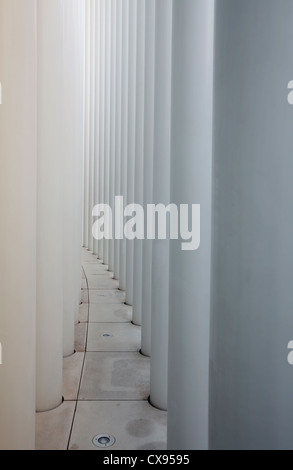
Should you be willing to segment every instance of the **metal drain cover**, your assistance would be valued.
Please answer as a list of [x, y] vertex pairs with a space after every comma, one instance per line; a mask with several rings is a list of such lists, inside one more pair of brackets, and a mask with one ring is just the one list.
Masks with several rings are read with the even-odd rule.
[[93, 441], [92, 441], [95, 446], [101, 448], [107, 448], [112, 446], [115, 444], [116, 440], [113, 436], [106, 434], [101, 434], [103, 435], [98, 435], [93, 438]]

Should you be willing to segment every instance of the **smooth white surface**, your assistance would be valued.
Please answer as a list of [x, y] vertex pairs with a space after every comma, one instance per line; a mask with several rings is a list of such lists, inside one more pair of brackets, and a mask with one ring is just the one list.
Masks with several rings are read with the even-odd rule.
[[0, 341], [2, 345], [2, 363], [0, 368], [0, 450], [33, 450], [35, 445], [35, 328], [36, 306], [36, 218], [37, 123], [36, 118], [37, 103], [36, 64], [36, 1], [0, 0], [0, 79], [2, 86], [2, 104], [0, 104], [0, 206], [1, 217], [0, 272]]
[[[83, 195], [84, 173], [84, 161], [83, 163], [84, 150], [84, 76], [85, 18], [85, 9], [84, 0], [77, 0], [76, 7], [76, 32], [75, 36], [76, 60], [75, 86], [76, 92], [75, 126], [76, 132], [75, 140], [76, 146], [74, 154], [75, 168], [75, 195], [74, 199], [76, 223], [75, 224], [75, 230], [73, 235], [75, 240], [75, 254], [74, 258], [75, 262], [76, 290], [76, 305], [79, 305], [81, 301], [80, 276], [80, 270], [82, 258], [83, 230]], [[78, 323], [78, 307], [75, 311], [75, 323]]]
[[[171, 122], [171, 71], [172, 49], [172, 3], [168, 0], [160, 0], [156, 5], [156, 26], [155, 91], [154, 132], [154, 162], [153, 185], [153, 199], [156, 204], [162, 203], [167, 206], [170, 202], [170, 166]], [[168, 339], [169, 305], [169, 241], [154, 240], [152, 244], [152, 283], [151, 358], [151, 392], [150, 399], [152, 404], [159, 409], [167, 410], [168, 378]]]
[[[122, 52], [121, 50], [122, 58], [122, 78], [121, 95], [122, 93], [121, 102], [121, 168], [120, 193], [127, 202], [127, 196], [128, 186], [127, 182], [128, 174], [128, 89], [129, 55], [129, 0], [124, 0], [122, 12]], [[124, 238], [120, 244], [119, 276], [120, 285], [120, 289], [124, 291], [126, 290], [126, 241]]]
[[[143, 175], [144, 153], [144, 128], [145, 106], [145, 18], [146, 0], [138, 0], [137, 7], [137, 18], [136, 59], [136, 104], [135, 151], [135, 167], [134, 198], [132, 203], [143, 205]], [[142, 325], [142, 271], [143, 255], [142, 257], [143, 244], [142, 240], [135, 239], [133, 243], [134, 254], [133, 275], [133, 321], [135, 325]]]
[[[99, 89], [100, 97], [99, 125], [99, 203], [104, 203], [104, 185], [105, 153], [104, 155], [105, 147], [105, 0], [100, 0], [100, 25], [98, 29], [100, 32], [100, 85]], [[104, 260], [104, 240], [100, 240], [98, 243], [98, 247], [99, 259]]]
[[[288, 49], [293, 40], [293, 5], [291, 1], [277, 2], [270, 0], [236, 2], [224, 0], [217, 3], [216, 12], [215, 63], [214, 172], [213, 294], [211, 356], [211, 449], [245, 450], [292, 449], [293, 420], [293, 404], [291, 393], [293, 386], [293, 372], [287, 361], [287, 346], [293, 335], [293, 293], [292, 289], [293, 263], [292, 241], [293, 233], [292, 217], [293, 139], [293, 121], [292, 108], [287, 101], [288, 92], [287, 85], [292, 76], [293, 58]], [[261, 26], [257, 21], [261, 17]]]
[[[146, 212], [147, 204], [153, 203], [153, 185], [154, 151], [154, 122], [155, 90], [155, 47], [156, 23], [155, 19], [156, 11], [156, 4], [155, 0], [148, 0], [146, 3], [146, 25], [145, 48], [145, 87], [144, 106], [145, 110], [144, 125], [144, 153], [143, 176], [143, 204]], [[152, 241], [146, 239], [143, 243], [142, 276], [142, 344], [141, 350], [143, 354], [149, 357], [151, 356], [151, 328], [152, 306]]]
[[63, 169], [63, 195], [64, 199], [63, 218], [63, 278], [64, 300], [63, 323], [63, 356], [68, 356], [74, 353], [74, 325], [78, 315], [79, 301], [81, 255], [82, 188], [83, 124], [82, 114], [83, 100], [83, 79], [82, 75], [83, 53], [82, 2], [78, 0], [64, 0], [64, 100], [65, 104], [64, 109], [65, 115]]
[[212, 106], [213, 84], [213, 44], [214, 0], [181, 0], [173, 3], [172, 112], [171, 157], [171, 201], [177, 204], [201, 204], [202, 213], [201, 224], [201, 245], [199, 250], [194, 252], [182, 252], [180, 240], [170, 242], [170, 297], [168, 415], [168, 446], [169, 450], [208, 449], [209, 367], [210, 321], [210, 275], [211, 253], [211, 188], [212, 166]]
[[[118, 78], [116, 74], [116, 61], [117, 21], [116, 8], [117, 0], [111, 0], [111, 45], [110, 76], [110, 154], [109, 187], [109, 203], [114, 213], [114, 207], [116, 191], [115, 185], [116, 179], [116, 153], [118, 144], [116, 141], [116, 102], [117, 98], [116, 93], [116, 85]], [[109, 271], [114, 272], [115, 246], [114, 236], [109, 242]]]
[[[135, 179], [135, 152], [136, 118], [136, 77], [137, 25], [137, 4], [138, 0], [129, 0], [129, 34], [128, 67], [128, 115], [127, 164], [127, 204], [133, 204], [135, 195], [134, 189]], [[134, 246], [133, 241], [126, 240], [126, 303], [129, 305], [133, 305], [133, 282]]]
[[[101, 68], [101, 48], [100, 44], [101, 26], [101, 4], [100, 0], [96, 2], [95, 9], [95, 116], [94, 139], [94, 189], [93, 206], [95, 206], [99, 203], [100, 163], [100, 158], [99, 154], [100, 146], [100, 121], [101, 117], [100, 115], [101, 89], [100, 91], [101, 83], [101, 78], [100, 74]], [[97, 256], [99, 256], [99, 241], [95, 239], [93, 241], [93, 253]]]
[[[115, 91], [116, 95], [115, 110], [115, 136], [114, 140], [115, 144], [115, 171], [114, 192], [114, 196], [121, 195], [121, 164], [122, 142], [122, 123], [121, 119], [122, 107], [122, 24], [123, 16], [122, 12], [125, 7], [120, 0], [116, 0], [116, 68], [115, 72], [116, 78], [116, 86]], [[114, 278], [118, 280], [120, 272], [120, 252], [121, 240], [114, 240]]]
[[84, 62], [84, 196], [83, 200], [84, 204], [83, 211], [83, 246], [88, 248], [89, 232], [88, 234], [90, 212], [89, 214], [89, 175], [90, 153], [90, 98], [91, 100], [90, 91], [90, 35], [91, 27], [90, 12], [91, 0], [84, 0], [85, 10], [85, 25], [84, 48], [85, 61]]
[[63, 195], [64, 199], [63, 212], [63, 219], [64, 223], [63, 228], [63, 354], [65, 357], [74, 354], [74, 338], [75, 308], [79, 308], [75, 304], [76, 299], [75, 292], [76, 287], [75, 268], [75, 260], [76, 254], [75, 249], [74, 234], [76, 229], [75, 206], [75, 185], [76, 181], [75, 176], [75, 163], [73, 160], [75, 149], [75, 143], [72, 137], [75, 136], [78, 129], [75, 128], [75, 112], [76, 96], [75, 81], [76, 75], [71, 73], [75, 68], [76, 56], [75, 43], [74, 45], [75, 31], [74, 25], [76, 12], [72, 0], [64, 0], [64, 118], [66, 122], [66, 126], [64, 126], [64, 150], [62, 162], [63, 164]]
[[38, 0], [37, 5], [38, 33], [38, 179], [37, 197], [38, 199], [37, 214], [37, 366], [36, 403], [37, 411], [47, 411], [60, 405], [62, 401], [62, 372], [63, 338], [62, 332], [63, 320], [63, 186], [62, 171], [56, 171], [60, 166], [64, 153], [63, 137], [64, 133], [64, 70], [63, 65], [64, 55], [63, 0]]
[[[110, 204], [110, 153], [111, 111], [110, 107], [111, 101], [111, 49], [112, 45], [111, 22], [111, 15], [112, 7], [111, 0], [106, 0], [105, 3], [105, 71], [105, 101], [104, 114], [105, 118], [104, 139], [104, 204]], [[103, 260], [106, 265], [109, 265], [109, 240], [104, 239], [103, 246]]]
[[96, 0], [90, 0], [90, 43], [89, 48], [90, 52], [90, 61], [89, 72], [90, 76], [89, 80], [90, 92], [89, 121], [89, 166], [88, 205], [89, 214], [88, 219], [88, 248], [92, 253], [93, 249], [93, 236], [92, 231], [93, 221], [92, 212], [94, 205], [94, 180], [95, 172], [94, 174], [95, 164], [95, 130], [96, 128], [95, 111], [96, 76], [95, 60], [96, 56], [95, 50], [96, 46], [96, 37], [95, 33], [96, 23]]

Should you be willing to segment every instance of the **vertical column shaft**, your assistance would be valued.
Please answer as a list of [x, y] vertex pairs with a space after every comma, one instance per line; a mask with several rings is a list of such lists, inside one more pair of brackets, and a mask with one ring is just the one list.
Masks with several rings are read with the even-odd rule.
[[[115, 173], [114, 192], [114, 196], [121, 196], [121, 173], [122, 133], [122, 123], [121, 119], [122, 105], [122, 97], [121, 93], [122, 89], [122, 27], [123, 15], [122, 11], [125, 6], [118, 0], [116, 0], [116, 16], [117, 20], [116, 27], [116, 89], [115, 118]], [[119, 280], [120, 268], [120, 252], [121, 240], [115, 240], [114, 245], [114, 278]]]
[[[117, 19], [116, 10], [117, 0], [111, 0], [111, 43], [110, 86], [111, 93], [110, 94], [110, 160], [109, 183], [109, 204], [112, 210], [112, 217], [113, 215], [112, 226], [114, 227], [115, 184], [116, 178], [115, 172], [117, 144], [116, 139], [116, 102], [117, 98], [116, 91], [116, 84], [117, 80], [116, 69], [116, 48], [117, 26]], [[112, 238], [109, 242], [109, 271], [114, 272], [115, 245], [114, 232]]]
[[63, 195], [64, 199], [63, 232], [64, 239], [63, 248], [63, 275], [64, 297], [63, 324], [64, 356], [68, 356], [74, 353], [74, 326], [77, 315], [80, 300], [78, 291], [81, 287], [80, 273], [81, 261], [81, 232], [80, 228], [81, 220], [82, 178], [83, 132], [83, 121], [82, 116], [83, 96], [81, 92], [83, 84], [82, 72], [83, 68], [83, 63], [82, 37], [83, 33], [82, 22], [83, 17], [80, 0], [74, 1], [64, 0], [64, 83], [65, 117], [63, 167]]
[[216, 3], [214, 139], [214, 196], [212, 337], [211, 344], [211, 400], [210, 433], [212, 449], [279, 450], [292, 449], [293, 405], [291, 394], [293, 383], [293, 374], [287, 360], [287, 347], [293, 336], [293, 296], [291, 282], [293, 271], [292, 179], [293, 175], [292, 146], [293, 107], [289, 106], [287, 85], [293, 77], [293, 57], [287, 50], [293, 39], [293, 4], [289, 1], [275, 2], [271, 0], [236, 2], [224, 0]]
[[[99, 193], [100, 181], [99, 177], [100, 167], [100, 157], [99, 153], [100, 149], [100, 98], [101, 100], [100, 93], [101, 79], [100, 75], [101, 65], [100, 37], [101, 33], [101, 4], [100, 0], [97, 0], [95, 8], [95, 88], [95, 124], [94, 137], [95, 141], [94, 148], [94, 196], [93, 205], [95, 206], [100, 203]], [[99, 257], [99, 242], [96, 238], [93, 241], [93, 253]]]
[[[144, 127], [145, 85], [145, 20], [146, 0], [139, 0], [137, 6], [137, 41], [136, 64], [136, 121], [135, 144], [135, 180], [134, 203], [143, 206], [143, 175], [144, 153]], [[135, 325], [141, 325], [142, 321], [142, 268], [143, 258], [142, 254], [143, 246], [143, 241], [140, 239], [134, 239], [134, 274], [133, 279], [134, 283], [133, 288], [133, 321]]]
[[[104, 153], [104, 204], [110, 204], [110, 152], [111, 110], [110, 106], [111, 102], [111, 49], [112, 45], [111, 28], [111, 19], [112, 5], [110, 0], [106, 0], [105, 3], [105, 106], [104, 110], [105, 114]], [[104, 263], [109, 266], [109, 240], [104, 238]]]
[[[83, 176], [84, 168], [83, 156], [84, 150], [84, 67], [84, 51], [85, 29], [85, 7], [84, 0], [78, 0], [76, 7], [76, 24], [75, 45], [77, 57], [76, 58], [76, 74], [75, 78], [76, 108], [75, 116], [76, 142], [75, 157], [76, 161], [75, 188], [75, 208], [76, 226], [74, 234], [75, 242], [76, 246], [75, 251], [76, 293], [76, 305], [79, 305], [81, 301], [81, 274], [82, 254], [83, 210], [83, 184], [84, 180]], [[79, 309], [77, 307], [75, 314], [75, 323], [78, 322]]]
[[[135, 173], [135, 145], [136, 123], [136, 53], [137, 45], [136, 41], [137, 35], [137, 0], [129, 0], [129, 48], [128, 55], [129, 59], [128, 63], [129, 67], [128, 72], [128, 136], [127, 181], [127, 204], [133, 204], [135, 195], [134, 191]], [[126, 303], [129, 305], [133, 305], [133, 274], [134, 250], [133, 241], [127, 240], [126, 247]]]
[[84, 220], [83, 231], [83, 243], [84, 247], [88, 248], [89, 235], [88, 231], [89, 227], [89, 219], [91, 215], [89, 213], [89, 180], [90, 176], [89, 172], [90, 160], [90, 62], [91, 56], [90, 43], [91, 21], [90, 12], [91, 0], [85, 0], [85, 71], [84, 80], [85, 78], [84, 87], [84, 199], [83, 216]]
[[95, 34], [96, 16], [95, 12], [96, 4], [96, 0], [91, 0], [90, 7], [90, 64], [89, 68], [90, 78], [90, 96], [89, 119], [90, 126], [89, 133], [89, 182], [88, 191], [89, 195], [88, 220], [88, 247], [89, 251], [93, 251], [93, 236], [92, 232], [93, 220], [92, 213], [94, 205], [94, 170], [95, 148], [95, 94], [96, 90], [95, 79], [95, 55], [96, 39]]
[[[154, 123], [154, 157], [153, 190], [153, 203], [168, 205], [170, 201], [170, 163], [171, 123], [171, 74], [172, 52], [172, 3], [168, 0], [159, 0], [156, 4], [156, 36], [155, 69], [155, 100]], [[151, 331], [151, 392], [150, 399], [152, 404], [159, 409], [167, 410], [168, 380], [168, 335], [169, 313], [169, 241], [155, 239], [152, 244], [152, 308]]]
[[[209, 356], [211, 229], [211, 186], [212, 164], [212, 106], [213, 72], [213, 36], [214, 4], [213, 0], [183, 0], [173, 3], [172, 125], [171, 142], [171, 200], [176, 204], [201, 204], [201, 245], [197, 251], [182, 251], [181, 240], [171, 242], [170, 255], [170, 311], [169, 344], [168, 448], [171, 450], [208, 449]], [[192, 227], [196, 232], [199, 227]]]
[[[122, 84], [121, 87], [121, 159], [120, 182], [120, 192], [125, 202], [127, 202], [128, 184], [127, 185], [128, 162], [128, 120], [129, 116], [128, 111], [128, 105], [129, 91], [128, 87], [129, 67], [129, 0], [124, 0], [122, 11], [122, 36], [121, 41], [122, 47], [121, 68], [122, 66], [121, 75]], [[127, 243], [124, 237], [120, 244], [119, 275], [120, 290], [126, 291], [126, 249]]]
[[1, 93], [0, 116], [0, 209], [1, 213], [0, 276], [0, 341], [1, 345], [0, 372], [0, 450], [33, 450], [35, 443], [35, 327], [36, 305], [36, 220], [37, 134], [37, 82], [36, 77], [37, 67], [36, 44], [36, 1], [0, 0], [0, 73]]
[[[99, 203], [102, 204], [105, 202], [104, 189], [105, 183], [104, 179], [105, 161], [105, 0], [100, 0], [100, 23], [99, 27], [100, 35], [100, 69], [99, 104], [99, 108], [100, 110], [99, 115]], [[99, 258], [104, 262], [104, 241], [103, 239], [98, 242], [98, 246]]]
[[63, 195], [62, 189], [63, 181], [59, 163], [63, 160], [64, 93], [63, 52], [64, 48], [63, 25], [63, 10], [64, 4], [62, 0], [38, 0], [37, 6], [38, 24], [38, 186], [37, 195], [38, 199], [37, 216], [38, 221], [37, 232], [37, 388], [37, 411], [43, 411], [53, 409], [62, 403], [62, 367], [63, 345], [62, 329], [63, 317]]
[[[147, 205], [153, 203], [153, 178], [154, 156], [154, 108], [155, 104], [154, 100], [155, 84], [155, 49], [156, 23], [155, 19], [156, 9], [156, 4], [155, 0], [148, 0], [146, 3], [146, 26], [145, 49], [145, 101], [144, 105], [145, 109], [144, 128], [144, 155], [143, 178], [143, 197], [145, 216], [147, 213]], [[152, 305], [152, 240], [144, 240], [143, 245], [142, 282], [142, 354], [149, 357], [151, 356], [151, 327]]]

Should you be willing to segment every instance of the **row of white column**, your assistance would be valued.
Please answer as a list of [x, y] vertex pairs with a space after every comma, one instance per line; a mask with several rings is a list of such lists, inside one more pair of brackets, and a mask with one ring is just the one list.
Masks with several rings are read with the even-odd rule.
[[[100, 83], [101, 101], [96, 111], [99, 119], [100, 143], [98, 159], [103, 162], [97, 183], [106, 187], [96, 202], [113, 202], [114, 196], [122, 194], [128, 204], [169, 203], [201, 204], [201, 246], [197, 252], [181, 252], [180, 241], [141, 240], [107, 243], [98, 254], [120, 280], [120, 288], [126, 291], [126, 303], [133, 305], [133, 323], [142, 326], [142, 353], [151, 357], [151, 403], [158, 408], [168, 409], [168, 448], [173, 449], [188, 449], [260, 447], [290, 447], [292, 401], [289, 393], [293, 378], [286, 360], [286, 347], [291, 338], [287, 331], [293, 328], [291, 310], [292, 296], [288, 281], [292, 278], [290, 204], [292, 170], [289, 157], [292, 141], [290, 110], [284, 92], [291, 76], [293, 65], [288, 49], [292, 36], [293, 2], [285, 0], [279, 4], [271, 0], [244, 1], [224, 0], [216, 3], [212, 0], [110, 0], [99, 0], [94, 5], [102, 11], [98, 25], [101, 62], [95, 82]], [[266, 337], [270, 346], [267, 352]]]
[[[157, 261], [157, 256], [152, 257], [152, 242], [140, 240], [93, 240], [92, 230], [93, 220], [92, 211], [95, 204], [108, 204], [114, 209], [115, 196], [123, 195], [125, 204], [145, 204], [154, 202], [154, 192], [160, 193], [162, 183], [158, 177], [154, 187], [153, 180], [159, 169], [167, 172], [166, 163], [170, 168], [171, 80], [172, 1], [157, 2], [153, 0], [126, 0], [122, 2], [118, 0], [86, 0], [85, 91], [84, 226], [83, 245], [95, 253], [109, 268], [120, 281], [120, 288], [126, 291], [126, 303], [133, 306], [133, 324], [142, 325], [142, 354], [151, 357], [151, 321], [153, 308], [161, 314], [154, 314], [154, 331], [159, 330], [164, 346], [155, 352], [152, 379], [154, 392], [160, 387], [164, 376], [162, 397], [152, 393], [151, 398], [155, 405], [163, 409], [167, 409], [167, 375], [168, 301], [168, 266]], [[161, 100], [161, 92], [164, 97], [157, 109], [157, 123], [159, 127], [164, 120], [163, 134], [157, 132], [155, 145], [155, 89], [157, 85], [157, 100]], [[165, 289], [161, 290], [156, 280], [152, 297], [153, 259], [154, 263], [154, 275], [167, 282]], [[167, 240], [157, 248], [164, 251], [164, 260], [169, 261], [169, 245]], [[170, 201], [170, 174], [162, 202]], [[158, 64], [157, 77], [155, 81], [156, 59]], [[92, 168], [97, 168], [93, 177]], [[94, 139], [97, 145], [90, 145]], [[96, 105], [93, 114], [93, 101]], [[154, 168], [154, 155], [157, 163]]]
[[[131, 0], [86, 0], [87, 21], [86, 34], [85, 180], [84, 245], [95, 252], [120, 281], [120, 288], [126, 291], [126, 303], [133, 306], [133, 324], [142, 326], [142, 354], [151, 357], [151, 403], [157, 408], [170, 410], [169, 425], [169, 444], [174, 448], [181, 445], [177, 435], [186, 436], [180, 422], [186, 420], [191, 437], [187, 439], [187, 445], [195, 439], [199, 447], [207, 446], [208, 395], [210, 249], [212, 130], [213, 21], [213, 1]], [[91, 227], [94, 221], [92, 214], [93, 204], [110, 204], [113, 210], [115, 196], [124, 195], [125, 204], [139, 204], [145, 207], [151, 203], [170, 205], [170, 201], [180, 204], [201, 202], [204, 215], [202, 223], [205, 240], [199, 254], [182, 254], [179, 241], [170, 245], [168, 241], [133, 240], [93, 242]], [[194, 397], [194, 374], [189, 373], [195, 368], [200, 379], [196, 384], [197, 391]], [[100, 167], [92, 183], [91, 172], [93, 167]], [[195, 278], [199, 289], [186, 288]], [[99, 143], [93, 152], [90, 143], [94, 137]], [[94, 89], [97, 103], [93, 117], [91, 105], [94, 101]], [[180, 385], [183, 379], [189, 385], [187, 389]], [[188, 348], [194, 343], [195, 355]], [[168, 360], [171, 365], [168, 380]]]
[[80, 277], [82, 232], [81, 228], [82, 212], [83, 128], [83, 0], [29, 0], [22, 2], [15, 0], [0, 0], [0, 77], [2, 93], [0, 109], [0, 148], [1, 162], [0, 183], [2, 228], [0, 248], [1, 255], [0, 334], [2, 361], [0, 368], [0, 449], [33, 449], [35, 438], [35, 411], [48, 411], [62, 404], [62, 357], [74, 354], [74, 330], [80, 299]]
[[[133, 323], [142, 324], [142, 352], [151, 356], [151, 404], [168, 412], [168, 446], [170, 450], [244, 448], [292, 448], [292, 372], [287, 361], [287, 348], [293, 330], [291, 281], [293, 273], [292, 241], [292, 111], [287, 101], [287, 83], [292, 80], [293, 60], [287, 49], [292, 42], [293, 5], [291, 1], [260, 0], [250, 1], [221, 0], [214, 11], [214, 0], [84, 0], [25, 0], [0, 0], [0, 79], [2, 87], [0, 110], [0, 182], [1, 232], [0, 337], [3, 363], [0, 367], [0, 448], [33, 448], [35, 405], [40, 412], [60, 405], [62, 397], [62, 353], [73, 353], [73, 329], [79, 295], [80, 232], [78, 222], [81, 210], [81, 156], [84, 152], [84, 205], [83, 242], [120, 278], [120, 287], [126, 290], [126, 300], [134, 309]], [[94, 241], [91, 233], [93, 205], [100, 202], [113, 203], [114, 196], [123, 194], [127, 203], [201, 203], [201, 248], [195, 252], [182, 252], [179, 241], [164, 242]], [[85, 48], [84, 115], [83, 110], [83, 28], [85, 24]]]

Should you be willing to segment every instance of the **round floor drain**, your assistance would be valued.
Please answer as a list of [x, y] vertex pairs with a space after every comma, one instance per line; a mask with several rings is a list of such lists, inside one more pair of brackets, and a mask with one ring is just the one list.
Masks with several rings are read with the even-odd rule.
[[108, 334], [107, 333], [99, 335], [103, 338], [110, 338], [114, 336], [112, 334]]
[[113, 436], [106, 434], [102, 434], [104, 435], [98, 435], [93, 438], [93, 441], [92, 441], [95, 446], [101, 448], [105, 448], [113, 446], [115, 444], [116, 440]]

